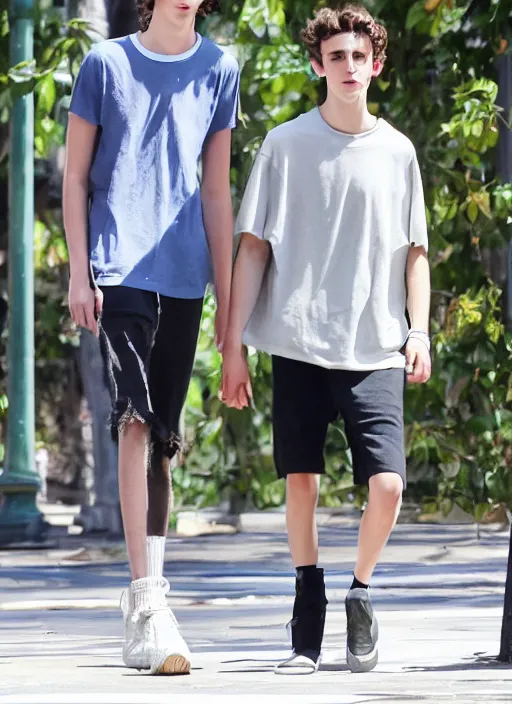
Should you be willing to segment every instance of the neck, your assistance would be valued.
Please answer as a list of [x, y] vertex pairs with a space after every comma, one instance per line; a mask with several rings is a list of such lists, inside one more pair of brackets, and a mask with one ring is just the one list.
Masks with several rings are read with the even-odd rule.
[[195, 22], [195, 18], [190, 21], [189, 17], [184, 21], [173, 21], [166, 17], [163, 12], [159, 11], [159, 6], [157, 5], [154, 10], [151, 22], [147, 31], [139, 34], [139, 40], [146, 49], [155, 53], [171, 55], [178, 55], [186, 52], [192, 48], [196, 43]]
[[367, 107], [366, 100], [366, 94], [362, 94], [358, 100], [352, 103], [345, 103], [338, 100], [329, 94], [326, 100], [320, 107], [320, 111], [323, 118], [329, 126], [338, 131], [350, 134], [359, 134], [371, 130], [377, 124], [377, 118], [370, 113]]

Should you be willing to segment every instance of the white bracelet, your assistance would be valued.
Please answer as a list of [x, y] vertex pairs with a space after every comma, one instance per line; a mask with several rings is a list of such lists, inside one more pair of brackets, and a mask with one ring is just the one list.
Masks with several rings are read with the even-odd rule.
[[430, 353], [431, 347], [431, 341], [429, 336], [424, 330], [410, 329], [407, 339], [408, 341], [410, 338], [417, 339], [423, 342], [429, 351]]

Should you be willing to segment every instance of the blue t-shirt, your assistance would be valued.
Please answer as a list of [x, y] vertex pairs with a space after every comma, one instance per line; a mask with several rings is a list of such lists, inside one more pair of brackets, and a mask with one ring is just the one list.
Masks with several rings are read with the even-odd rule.
[[215, 132], [235, 126], [238, 106], [239, 72], [237, 61], [209, 40], [198, 35], [196, 45], [186, 53], [176, 56], [155, 54], [145, 49], [135, 34], [120, 39], [103, 41], [95, 45], [84, 59], [73, 92], [70, 112], [101, 128], [90, 174], [91, 202], [89, 220], [90, 255], [94, 276], [99, 285], [125, 285], [179, 298], [201, 298], [211, 278], [210, 256], [203, 220], [198, 169], [205, 141]]

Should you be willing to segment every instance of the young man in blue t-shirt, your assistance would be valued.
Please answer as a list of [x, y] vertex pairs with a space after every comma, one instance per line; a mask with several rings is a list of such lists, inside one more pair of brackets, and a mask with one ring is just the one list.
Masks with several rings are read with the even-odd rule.
[[221, 349], [226, 331], [230, 295], [233, 227], [229, 177], [231, 132], [235, 126], [238, 101], [239, 72], [236, 60], [195, 31], [195, 16], [210, 12], [213, 2], [196, 0], [146, 0], [139, 3], [141, 33], [96, 44], [85, 58], [76, 82], [70, 111], [64, 189], [64, 218], [70, 258], [69, 304], [74, 323], [99, 334], [112, 388], [113, 402], [112, 430], [119, 443], [119, 481], [122, 512], [132, 581], [121, 602], [125, 625], [124, 664], [158, 674], [181, 674], [190, 672], [190, 654], [164, 597], [170, 585], [162, 576], [171, 494], [169, 463], [179, 448], [179, 420], [191, 375], [206, 284], [213, 278], [217, 298], [216, 343]]

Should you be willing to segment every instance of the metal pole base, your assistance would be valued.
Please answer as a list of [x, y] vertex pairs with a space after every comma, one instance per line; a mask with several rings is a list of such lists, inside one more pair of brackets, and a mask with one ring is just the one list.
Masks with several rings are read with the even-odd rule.
[[0, 485], [0, 546], [4, 546], [22, 542], [41, 543], [45, 541], [48, 533], [49, 526], [44, 520], [36, 504], [37, 483], [27, 483], [12, 485]]
[[507, 570], [505, 592], [501, 637], [500, 652], [498, 656], [498, 661], [506, 663], [512, 663], [512, 527], [511, 527]]

